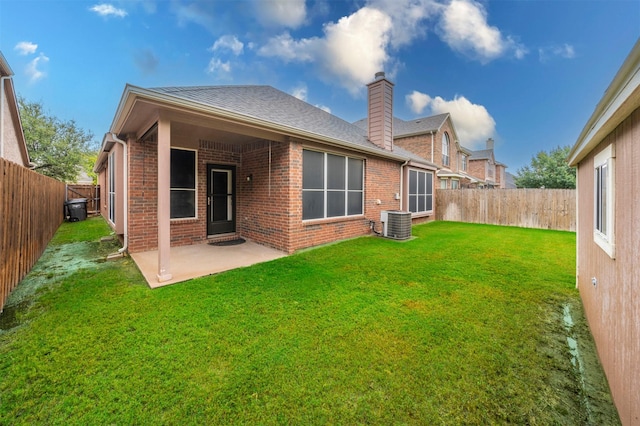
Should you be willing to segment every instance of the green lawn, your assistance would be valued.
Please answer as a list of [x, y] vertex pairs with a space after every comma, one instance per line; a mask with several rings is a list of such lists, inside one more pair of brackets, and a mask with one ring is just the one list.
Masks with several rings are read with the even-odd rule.
[[[100, 218], [82, 222], [62, 225], [47, 252], [22, 287], [38, 282], [38, 289], [21, 296], [16, 325], [0, 332], [0, 424], [505, 424], [587, 424], [597, 415], [598, 424], [618, 422], [609, 402], [599, 406], [602, 413], [590, 414], [566, 345], [566, 331], [562, 323], [563, 308], [570, 307], [584, 327], [575, 279], [575, 233], [441, 222], [413, 227], [414, 239], [403, 243], [369, 236], [307, 251], [271, 262], [150, 291], [130, 258], [109, 262], [95, 261], [114, 248], [113, 243], [95, 242], [110, 231]], [[52, 271], [50, 265], [66, 246], [90, 261]]]

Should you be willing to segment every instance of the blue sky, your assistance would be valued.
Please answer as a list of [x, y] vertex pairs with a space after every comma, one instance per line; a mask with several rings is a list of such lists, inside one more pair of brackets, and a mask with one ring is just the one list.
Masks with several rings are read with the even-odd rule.
[[497, 160], [507, 164], [514, 174], [539, 151], [573, 143], [602, 95], [640, 34], [640, 0], [512, 0], [490, 1], [458, 0], [368, 0], [364, 1], [244, 0], [240, 1], [186, 0], [67, 1], [1, 0], [0, 5], [0, 48], [15, 73], [14, 82], [18, 93], [33, 102], [42, 102], [50, 115], [73, 121], [100, 140], [109, 127], [126, 83], [144, 87], [188, 85], [268, 84], [352, 122], [366, 116], [365, 85], [382, 69], [395, 84], [394, 114], [406, 120], [450, 111], [462, 146], [481, 150], [488, 136], [495, 139]]

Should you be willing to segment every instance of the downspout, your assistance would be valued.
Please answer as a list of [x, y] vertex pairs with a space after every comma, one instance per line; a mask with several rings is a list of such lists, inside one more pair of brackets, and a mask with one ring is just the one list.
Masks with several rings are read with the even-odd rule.
[[4, 125], [5, 105], [4, 107], [5, 101], [5, 80], [11, 79], [11, 76], [2, 76], [0, 79], [0, 158], [4, 158]]
[[117, 251], [122, 254], [127, 250], [128, 246], [128, 171], [127, 148], [127, 143], [124, 141], [118, 138], [116, 134], [112, 132], [111, 135], [114, 141], [120, 144], [123, 148], [123, 190], [124, 194], [123, 199], [123, 223], [124, 227], [123, 242], [123, 247]]
[[403, 204], [403, 199], [404, 195], [403, 191], [404, 171], [405, 166], [409, 163], [410, 160], [406, 160], [402, 165], [401, 163], [400, 172], [400, 191], [399, 196], [400, 206], [400, 210], [402, 210]]

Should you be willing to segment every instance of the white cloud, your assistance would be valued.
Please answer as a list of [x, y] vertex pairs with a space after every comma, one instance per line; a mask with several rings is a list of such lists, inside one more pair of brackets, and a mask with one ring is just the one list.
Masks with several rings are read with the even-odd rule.
[[258, 54], [269, 57], [277, 57], [287, 62], [297, 61], [302, 62], [312, 61], [316, 55], [314, 54], [321, 39], [313, 38], [297, 40], [293, 39], [289, 33], [286, 32], [268, 40], [267, 43], [258, 49]]
[[230, 62], [223, 62], [219, 59], [215, 58], [212, 58], [209, 63], [207, 69], [207, 73], [211, 74], [218, 73], [229, 73], [231, 70], [231, 66]]
[[472, 0], [454, 0], [444, 9], [440, 23], [441, 38], [455, 51], [475, 58], [484, 63], [488, 62], [511, 52], [516, 58], [521, 59], [527, 52], [526, 48], [511, 37], [504, 37], [498, 28], [489, 25], [487, 21], [487, 13], [482, 4]]
[[190, 23], [194, 23], [203, 27], [206, 29], [212, 30], [216, 28], [216, 23], [214, 19], [215, 13], [215, 2], [208, 0], [196, 0], [186, 3], [171, 1], [171, 10], [176, 15], [177, 21], [179, 26], [183, 27]]
[[405, 99], [414, 113], [420, 114], [427, 108], [432, 115], [439, 114], [450, 113], [454, 124], [459, 141], [464, 146], [473, 149], [482, 149], [487, 138], [491, 137], [495, 135], [495, 121], [484, 106], [471, 103], [468, 99], [463, 96], [457, 96], [452, 100], [446, 100], [438, 96], [432, 99], [429, 95], [414, 91], [411, 94], [407, 95]]
[[31, 83], [34, 83], [40, 80], [46, 76], [46, 72], [39, 68], [42, 67], [49, 62], [49, 58], [43, 54], [41, 52], [38, 57], [34, 58], [31, 62], [29, 62], [26, 68], [26, 72], [28, 76]]
[[301, 100], [306, 102], [308, 90], [306, 85], [303, 84], [293, 89], [291, 95]]
[[546, 62], [552, 57], [558, 57], [566, 59], [571, 59], [575, 58], [575, 50], [573, 46], [569, 44], [565, 43], [561, 45], [556, 45], [548, 47], [543, 47], [538, 49], [539, 54], [539, 58], [541, 62]]
[[232, 52], [236, 57], [243, 53], [244, 44], [238, 40], [236, 36], [230, 35], [225, 35], [216, 40], [210, 50], [213, 51], [224, 50], [228, 50]]
[[271, 39], [258, 50], [259, 55], [277, 57], [287, 62], [313, 62], [317, 64], [323, 78], [327, 80], [334, 80], [353, 94], [360, 92], [365, 84], [373, 80], [375, 73], [384, 69], [384, 65], [390, 60], [387, 51], [392, 23], [389, 16], [377, 9], [365, 7], [347, 17], [343, 17], [336, 23], [327, 23], [324, 28], [324, 38], [305, 38], [298, 40], [293, 39], [289, 33], [284, 33]]
[[258, 19], [263, 25], [293, 28], [299, 28], [304, 22], [307, 14], [305, 0], [270, 0], [268, 1], [260, 0], [255, 1], [255, 9], [258, 15]]
[[431, 102], [432, 98], [428, 95], [414, 90], [412, 93], [406, 96], [406, 100], [410, 107], [412, 111], [416, 114], [421, 114], [427, 106]]
[[17, 43], [15, 47], [13, 48], [21, 55], [27, 55], [35, 53], [38, 47], [38, 45], [31, 42], [26, 41], [22, 41], [22, 42]]
[[95, 5], [90, 8], [91, 11], [95, 12], [101, 16], [110, 16], [123, 17], [127, 16], [127, 12], [123, 9], [116, 8], [115, 6], [105, 3]]
[[317, 104], [314, 106], [328, 113], [331, 113], [331, 109], [329, 107], [322, 105]]
[[423, 25], [426, 20], [436, 15], [442, 6], [434, 0], [370, 0], [368, 4], [371, 7], [382, 11], [390, 17], [392, 22], [392, 26], [390, 34], [390, 43], [392, 47], [397, 48], [411, 43], [414, 39], [425, 36], [427, 31], [427, 26]]

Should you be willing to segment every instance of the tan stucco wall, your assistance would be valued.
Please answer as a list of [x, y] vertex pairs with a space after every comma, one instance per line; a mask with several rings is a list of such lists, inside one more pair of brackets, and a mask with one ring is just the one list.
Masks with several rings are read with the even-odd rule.
[[14, 110], [16, 105], [10, 105], [9, 100], [8, 93], [5, 89], [5, 93], [2, 97], [3, 109], [2, 119], [3, 127], [2, 137], [3, 149], [3, 157], [8, 160], [26, 167], [28, 166], [24, 158], [23, 153], [20, 147], [21, 141], [18, 134], [19, 124], [11, 112], [13, 107]]
[[[598, 353], [609, 382], [613, 398], [624, 425], [640, 425], [640, 220], [640, 197], [638, 190], [640, 183], [640, 109], [637, 109], [610, 134], [583, 160], [578, 165], [578, 208], [577, 281], [587, 318], [598, 349]], [[611, 144], [615, 144], [615, 178], [616, 182], [615, 205], [615, 260], [594, 242], [594, 156]], [[592, 282], [593, 278], [598, 281], [595, 286]]]

